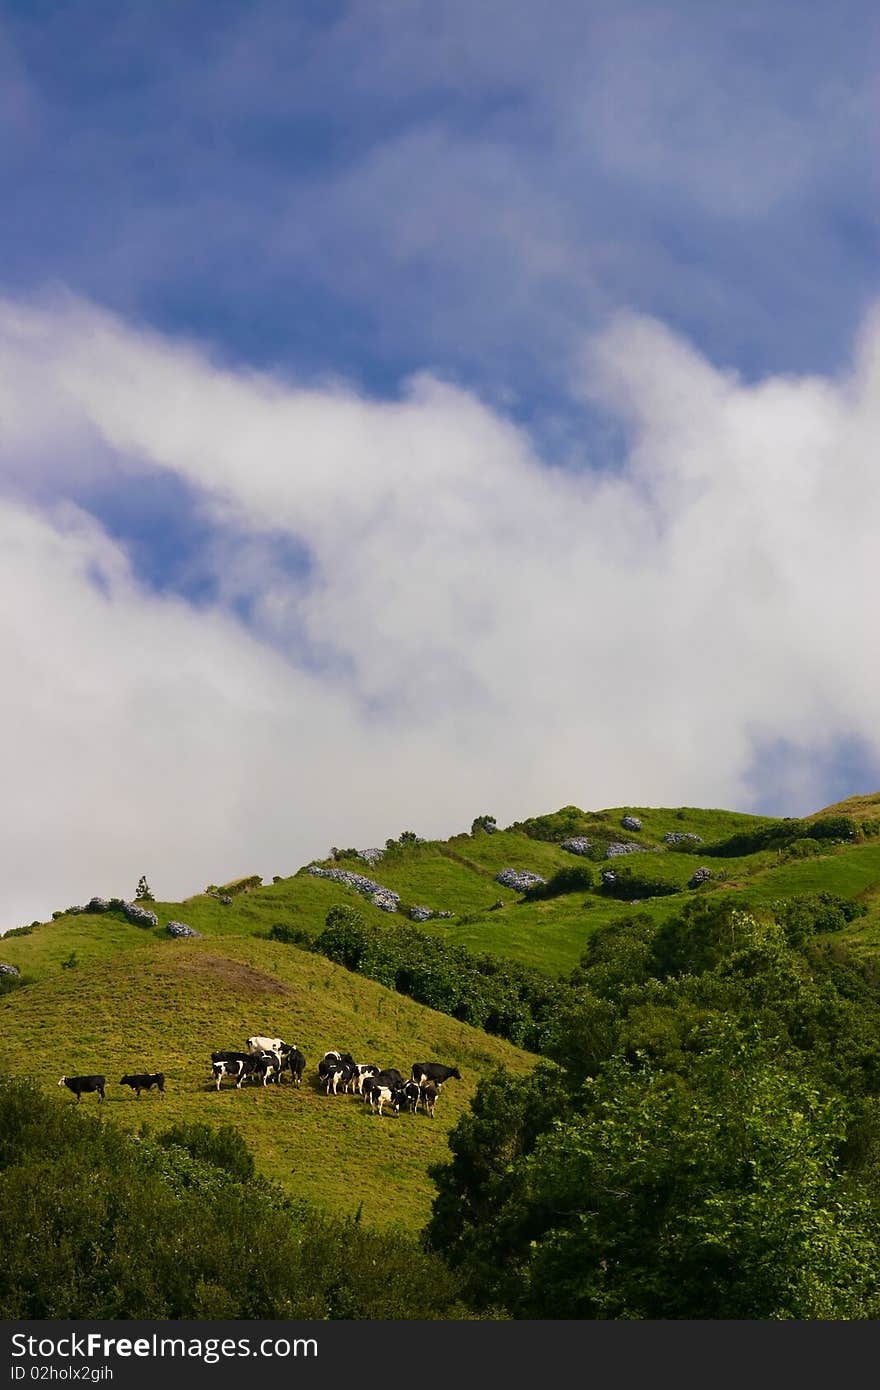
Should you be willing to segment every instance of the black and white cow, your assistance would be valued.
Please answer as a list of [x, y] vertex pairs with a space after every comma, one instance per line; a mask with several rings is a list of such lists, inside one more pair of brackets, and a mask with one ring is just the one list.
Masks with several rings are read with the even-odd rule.
[[122, 1077], [119, 1084], [128, 1086], [135, 1091], [136, 1097], [138, 1100], [142, 1089], [149, 1091], [154, 1085], [163, 1097], [165, 1093], [165, 1078], [163, 1073], [151, 1074], [144, 1073], [142, 1074], [127, 1074]]
[[236, 1077], [236, 1089], [240, 1089], [245, 1076], [251, 1072], [254, 1059], [252, 1054], [232, 1051], [218, 1051], [211, 1054], [213, 1079], [219, 1092], [222, 1076]]
[[346, 1085], [356, 1070], [356, 1064], [350, 1053], [331, 1050], [324, 1054], [318, 1065], [318, 1076], [325, 1084], [326, 1093], [330, 1095], [331, 1091], [335, 1094], [340, 1085]]
[[402, 1088], [403, 1097], [402, 1106], [414, 1114], [416, 1112], [421, 1096], [421, 1088], [418, 1082], [410, 1081], [405, 1083]]
[[450, 1078], [461, 1079], [459, 1069], [434, 1062], [414, 1063], [411, 1072], [411, 1079], [421, 1084], [431, 1081], [439, 1088]]
[[256, 1077], [261, 1077], [264, 1088], [270, 1079], [279, 1085], [282, 1066], [281, 1056], [273, 1051], [266, 1051], [252, 1056], [250, 1064], [246, 1069], [246, 1074]]
[[404, 1080], [400, 1072], [393, 1068], [388, 1068], [378, 1071], [366, 1080], [363, 1086], [362, 1091], [365, 1103], [369, 1102], [370, 1098], [369, 1092], [373, 1086], [385, 1087], [393, 1091], [402, 1091]]
[[101, 1101], [105, 1100], [105, 1087], [106, 1083], [104, 1075], [84, 1075], [82, 1076], [62, 1076], [58, 1082], [59, 1086], [63, 1085], [69, 1088], [77, 1097], [77, 1103], [80, 1103], [81, 1095], [85, 1093], [98, 1092]]
[[375, 1064], [358, 1064], [357, 1069], [357, 1076], [354, 1082], [354, 1087], [362, 1096], [366, 1082], [379, 1074], [380, 1069]]
[[365, 1100], [369, 1102], [371, 1110], [381, 1116], [383, 1105], [387, 1104], [392, 1113], [398, 1115], [404, 1100], [403, 1088], [393, 1084], [381, 1083], [375, 1078], [371, 1078], [364, 1087]]
[[357, 1074], [356, 1065], [347, 1053], [337, 1063], [331, 1064], [326, 1073], [325, 1084], [327, 1094], [337, 1094], [341, 1090], [346, 1091], [356, 1078]]

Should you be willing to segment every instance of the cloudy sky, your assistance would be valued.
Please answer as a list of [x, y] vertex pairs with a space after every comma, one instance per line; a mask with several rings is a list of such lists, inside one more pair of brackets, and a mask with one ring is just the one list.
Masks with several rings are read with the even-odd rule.
[[96, 894], [132, 896], [141, 872], [169, 899], [242, 874], [288, 874], [334, 845], [376, 845], [404, 829], [446, 837], [488, 812], [503, 823], [563, 806], [702, 805], [795, 815], [880, 786], [880, 652], [875, 595], [880, 523], [880, 280], [877, 149], [880, 14], [870, 0], [614, 0], [250, 0], [0, 0], [0, 499], [3, 930]]

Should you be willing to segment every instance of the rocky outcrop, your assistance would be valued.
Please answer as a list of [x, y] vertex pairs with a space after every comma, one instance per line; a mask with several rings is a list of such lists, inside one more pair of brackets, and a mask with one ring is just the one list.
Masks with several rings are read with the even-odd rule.
[[580, 855], [588, 855], [591, 848], [591, 841], [585, 837], [581, 836], [577, 836], [562, 841], [560, 847], [569, 852]]
[[647, 852], [647, 846], [634, 842], [610, 842], [606, 848], [606, 857], [610, 858], [637, 852]]
[[137, 903], [129, 902], [123, 904], [123, 911], [127, 919], [136, 925], [143, 927], [153, 927], [158, 925], [158, 918], [155, 913]]
[[410, 908], [408, 915], [412, 921], [424, 922], [430, 919], [434, 914], [432, 910], [426, 906], [417, 905]]
[[522, 894], [535, 884], [542, 884], [547, 881], [539, 875], [528, 871], [519, 871], [512, 868], [505, 868], [495, 875], [496, 881]]
[[173, 920], [167, 923], [166, 928], [167, 933], [173, 937], [178, 938], [195, 938], [202, 937], [200, 933], [187, 924]]
[[693, 832], [669, 832], [664, 835], [664, 840], [666, 844], [693, 843], [703, 843], [703, 837]]
[[363, 875], [347, 870], [336, 868], [325, 869], [313, 863], [307, 867], [310, 874], [343, 883], [368, 897], [373, 904], [385, 911], [396, 912], [401, 896], [392, 890], [386, 888]]
[[642, 822], [640, 818], [630, 815], [623, 815], [621, 822], [623, 828], [637, 832], [642, 829]]
[[696, 869], [688, 881], [688, 887], [692, 888], [696, 887], [712, 878], [712, 872], [708, 867], [702, 866]]
[[19, 968], [9, 963], [0, 962], [0, 974], [3, 974], [13, 976], [19, 976], [20, 972]]

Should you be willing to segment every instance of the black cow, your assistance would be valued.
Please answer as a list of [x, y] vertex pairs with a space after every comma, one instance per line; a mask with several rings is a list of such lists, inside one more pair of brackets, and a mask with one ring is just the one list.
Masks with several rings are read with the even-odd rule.
[[58, 1086], [65, 1085], [77, 1096], [77, 1103], [80, 1103], [82, 1093], [98, 1092], [101, 1101], [105, 1100], [105, 1087], [106, 1083], [104, 1075], [87, 1075], [83, 1076], [62, 1076], [58, 1082]]
[[306, 1063], [306, 1059], [303, 1053], [295, 1046], [287, 1047], [282, 1057], [282, 1070], [287, 1069], [291, 1072], [292, 1081], [298, 1088], [301, 1084], [302, 1076]]
[[461, 1079], [458, 1067], [451, 1067], [434, 1062], [414, 1063], [412, 1067], [411, 1079], [421, 1084], [429, 1081], [434, 1083], [439, 1088], [451, 1077]]
[[140, 1074], [124, 1075], [118, 1084], [128, 1086], [135, 1091], [137, 1100], [142, 1090], [150, 1090], [153, 1086], [157, 1087], [160, 1094], [165, 1095], [165, 1078], [163, 1073], [155, 1074]]
[[434, 1116], [434, 1109], [440, 1088], [433, 1082], [428, 1082], [420, 1087], [421, 1099], [424, 1109], [432, 1119]]

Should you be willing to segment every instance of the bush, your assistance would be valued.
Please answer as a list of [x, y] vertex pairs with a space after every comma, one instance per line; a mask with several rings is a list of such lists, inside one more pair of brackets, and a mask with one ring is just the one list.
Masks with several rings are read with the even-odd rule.
[[579, 865], [558, 870], [549, 880], [533, 884], [523, 892], [523, 899], [528, 902], [556, 897], [568, 893], [589, 891], [594, 885], [594, 874], [588, 867]]
[[371, 936], [371, 930], [367, 926], [361, 913], [349, 905], [339, 905], [330, 909], [325, 920], [325, 928], [314, 941], [314, 949], [320, 953], [353, 971], [359, 970]]
[[653, 877], [640, 870], [633, 870], [629, 865], [625, 865], [603, 873], [601, 890], [604, 895], [627, 901], [674, 894], [682, 890], [676, 884]]
[[315, 935], [307, 929], [283, 923], [274, 923], [268, 934], [268, 938], [285, 944], [297, 946], [309, 950], [315, 949]]
[[157, 1142], [144, 1133], [133, 1137], [109, 1123], [47, 1099], [29, 1081], [0, 1081], [0, 1319], [330, 1319], [462, 1318], [469, 1315], [457, 1296], [456, 1282], [438, 1257], [426, 1255], [414, 1240], [323, 1215], [252, 1174], [252, 1161], [243, 1141], [234, 1132], [196, 1125], [171, 1127]]
[[194, 1158], [204, 1161], [229, 1174], [241, 1182], [246, 1182], [253, 1178], [255, 1169], [253, 1157], [244, 1139], [232, 1126], [214, 1128], [206, 1124], [192, 1123], [188, 1124], [176, 1124], [158, 1134], [156, 1142], [163, 1148], [181, 1147]]

